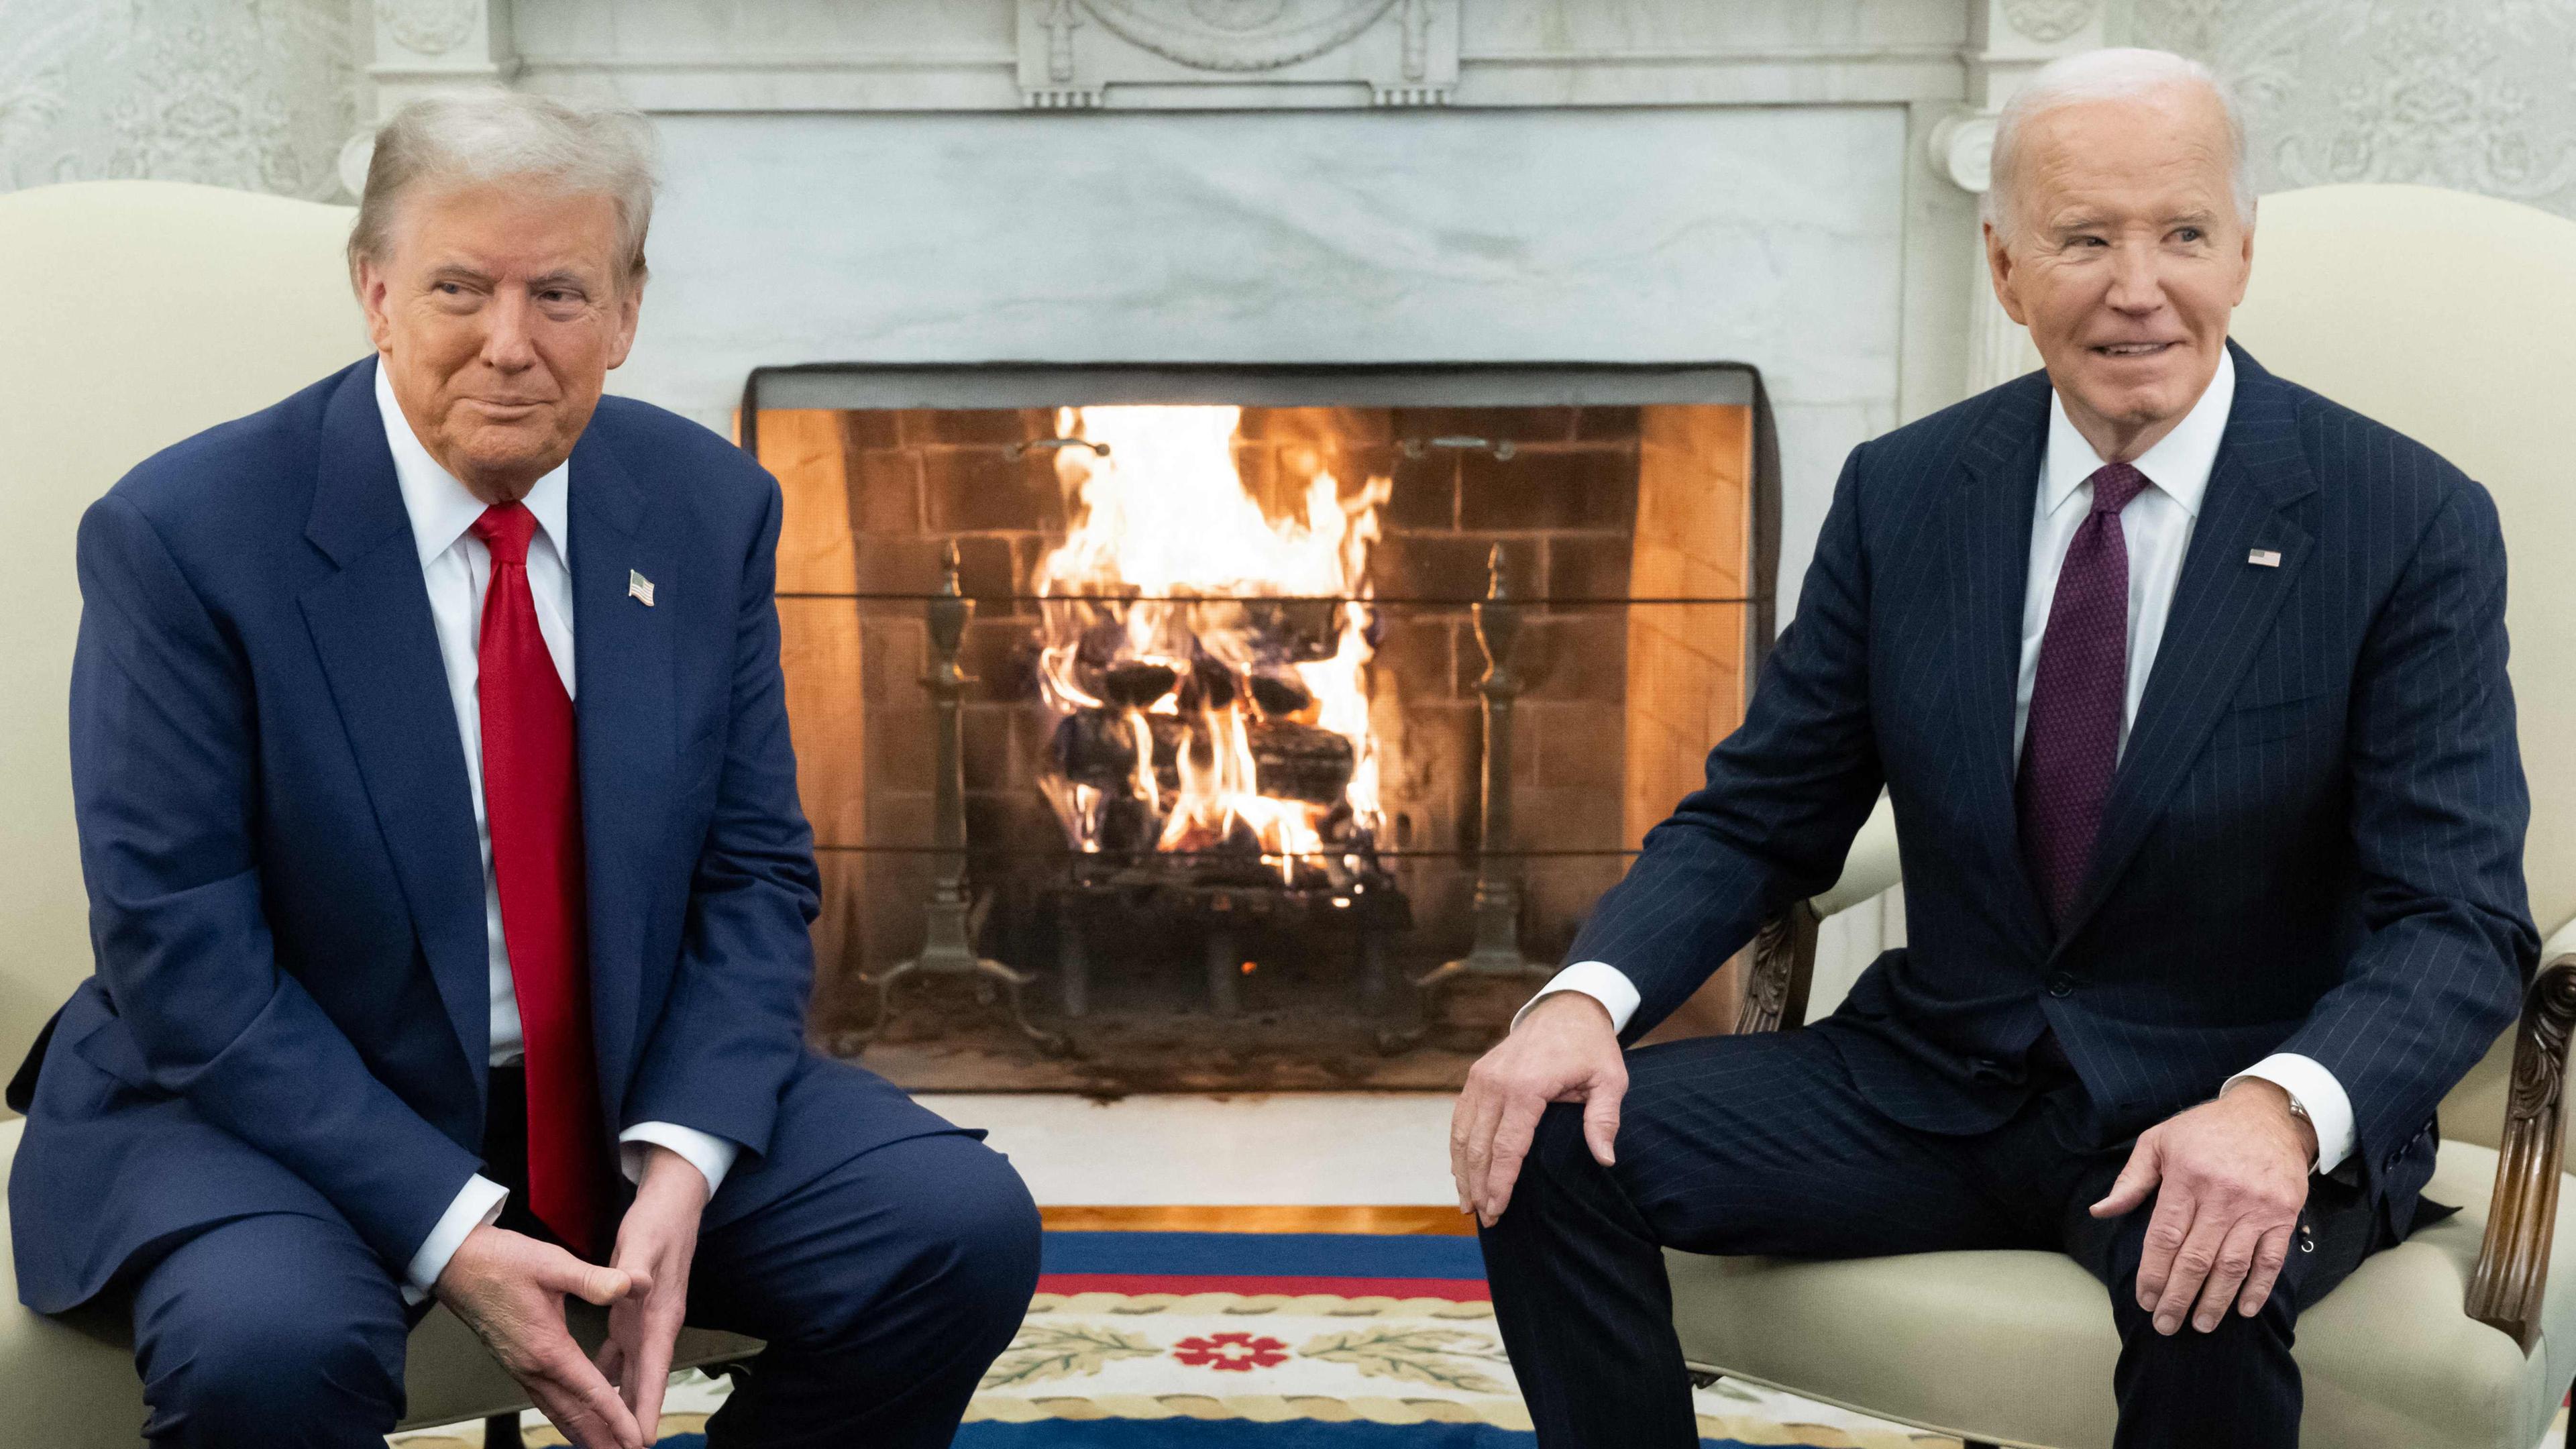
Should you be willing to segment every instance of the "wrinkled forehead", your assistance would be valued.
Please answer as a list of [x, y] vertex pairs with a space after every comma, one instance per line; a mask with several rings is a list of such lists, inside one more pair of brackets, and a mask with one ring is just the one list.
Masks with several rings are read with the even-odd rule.
[[467, 267], [497, 278], [572, 273], [613, 282], [621, 270], [613, 263], [620, 243], [616, 199], [603, 192], [566, 187], [551, 178], [539, 176], [425, 181], [400, 196], [391, 229], [396, 257], [409, 268]]
[[2109, 205], [2164, 216], [2206, 211], [2222, 217], [2234, 216], [2233, 145], [2224, 110], [2216, 97], [2200, 87], [2174, 86], [2134, 95], [2072, 98], [2033, 115], [2024, 122], [2016, 186], [2024, 214], [2044, 222], [2071, 207], [2091, 210]]

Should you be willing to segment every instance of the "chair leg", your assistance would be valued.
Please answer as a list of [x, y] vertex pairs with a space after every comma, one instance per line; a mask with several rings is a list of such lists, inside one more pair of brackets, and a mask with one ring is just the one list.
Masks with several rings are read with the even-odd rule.
[[484, 1449], [523, 1449], [519, 1412], [490, 1416], [484, 1423]]

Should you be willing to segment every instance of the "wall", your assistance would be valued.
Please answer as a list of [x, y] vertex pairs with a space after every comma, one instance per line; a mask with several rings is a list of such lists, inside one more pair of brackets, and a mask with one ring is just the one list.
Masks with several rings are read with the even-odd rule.
[[320, 201], [344, 200], [336, 159], [359, 123], [352, 0], [0, 0], [0, 191], [69, 180], [144, 178], [194, 182]]
[[2490, 0], [2470, 6], [2451, 0], [2134, 0], [2130, 34], [2136, 43], [2172, 49], [2207, 61], [2239, 90], [2249, 114], [2257, 188], [2265, 192], [2329, 183], [2367, 181], [2422, 183], [2488, 194], [2576, 218], [2576, 6], [2561, 0]]

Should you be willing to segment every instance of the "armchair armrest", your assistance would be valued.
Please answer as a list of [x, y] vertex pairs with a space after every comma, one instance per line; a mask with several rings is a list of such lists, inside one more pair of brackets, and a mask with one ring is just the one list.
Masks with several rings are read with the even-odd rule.
[[2566, 1075], [2572, 1026], [2576, 1028], [2576, 922], [2544, 946], [2541, 966], [2528, 989], [2515, 1047], [2511, 1086], [2487, 1230], [2465, 1300], [2466, 1315], [2512, 1336], [2527, 1355], [2537, 1341], [2561, 1180]]
[[1825, 919], [1876, 896], [1900, 882], [1900, 867], [1892, 802], [1883, 794], [1849, 849], [1842, 875], [1825, 893], [1793, 904], [1765, 924], [1754, 942], [1744, 1002], [1735, 1029], [1739, 1035], [1803, 1025], [1812, 980], [1819, 924]]

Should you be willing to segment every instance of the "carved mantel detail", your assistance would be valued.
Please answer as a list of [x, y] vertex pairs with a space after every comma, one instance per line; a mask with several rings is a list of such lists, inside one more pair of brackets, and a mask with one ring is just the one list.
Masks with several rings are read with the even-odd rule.
[[[377, 0], [369, 9], [374, 25], [374, 60], [366, 72], [376, 87], [376, 121], [387, 117], [404, 102], [427, 91], [462, 85], [506, 83], [517, 71], [509, 0]], [[373, 131], [370, 125], [352, 139], [342, 161], [344, 174], [353, 168], [363, 177], [363, 150]]]
[[1024, 104], [1036, 108], [1088, 108], [1110, 103], [1111, 88], [1142, 88], [1161, 102], [1218, 106], [1392, 106], [1446, 104], [1458, 73], [1459, 0], [1019, 0], [1019, 81]]
[[1126, 41], [1194, 69], [1214, 71], [1267, 71], [1306, 60], [1343, 46], [1395, 6], [1395, 0], [1192, 0], [1083, 0], [1083, 7]]
[[2099, 7], [2099, 0], [2004, 0], [2005, 15], [2012, 29], [2029, 40], [2043, 44], [2053, 44], [2071, 38], [2091, 24]]
[[422, 56], [442, 55], [468, 40], [484, 16], [484, 6], [477, 0], [376, 0], [375, 13], [381, 32], [409, 51]]

